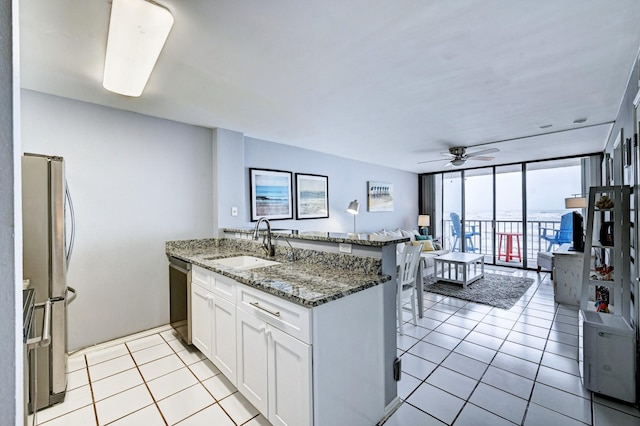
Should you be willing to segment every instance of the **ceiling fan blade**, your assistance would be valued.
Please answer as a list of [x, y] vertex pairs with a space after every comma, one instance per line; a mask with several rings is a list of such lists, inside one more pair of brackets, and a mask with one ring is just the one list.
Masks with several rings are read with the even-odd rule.
[[444, 168], [445, 166], [445, 168], [453, 166], [453, 164], [450, 160], [447, 164], [445, 164]]
[[482, 150], [473, 152], [466, 155], [468, 157], [475, 157], [490, 153], [499, 152], [499, 149], [497, 148], [489, 148]]
[[[441, 162], [447, 159], [444, 159], [439, 158], [437, 159], [422, 161], [421, 161], [416, 164], [421, 164], [433, 162]], [[449, 159], [451, 158], [450, 156]]]
[[483, 156], [468, 156], [467, 160], [468, 159], [471, 160], [475, 160], [490, 161], [494, 159], [495, 159], [495, 157]]

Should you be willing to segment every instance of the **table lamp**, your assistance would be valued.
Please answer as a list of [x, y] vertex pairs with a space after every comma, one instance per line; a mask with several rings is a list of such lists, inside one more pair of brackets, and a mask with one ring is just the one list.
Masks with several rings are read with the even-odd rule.
[[418, 225], [420, 229], [421, 227], [421, 232], [424, 236], [428, 234], [428, 228], [430, 225], [430, 216], [428, 215], [419, 215], [418, 218]]

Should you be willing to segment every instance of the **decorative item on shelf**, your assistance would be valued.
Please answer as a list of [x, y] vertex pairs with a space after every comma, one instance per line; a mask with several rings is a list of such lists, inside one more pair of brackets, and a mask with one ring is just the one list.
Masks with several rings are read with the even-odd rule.
[[604, 264], [603, 265], [595, 267], [596, 274], [593, 274], [591, 277], [592, 279], [604, 281], [612, 281], [612, 273], [614, 268], [610, 265]]
[[419, 215], [418, 218], [418, 225], [423, 235], [427, 235], [428, 233], [428, 228], [430, 225], [430, 216], [428, 215]]
[[356, 216], [358, 215], [359, 211], [359, 204], [357, 200], [357, 199], [350, 202], [346, 210], [349, 213], [353, 215], [354, 221], [354, 225], [353, 232], [355, 235], [356, 231]]
[[614, 207], [614, 201], [606, 195], [602, 195], [599, 200], [595, 202], [595, 207], [599, 209], [610, 209]]
[[608, 304], [609, 306], [609, 289], [604, 286], [596, 286], [595, 289], [596, 294], [595, 295], [596, 300], [595, 304], [597, 312], [609, 313]]
[[601, 224], [599, 236], [599, 242], [604, 246], [614, 246], [614, 222], [610, 221], [606, 221]]

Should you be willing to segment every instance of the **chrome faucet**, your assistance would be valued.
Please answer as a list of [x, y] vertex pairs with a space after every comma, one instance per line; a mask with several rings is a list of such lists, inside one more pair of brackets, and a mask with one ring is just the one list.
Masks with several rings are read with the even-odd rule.
[[[271, 228], [269, 220], [265, 217], [261, 217], [256, 224], [253, 234], [253, 239], [258, 241], [259, 237], [259, 227], [262, 222], [266, 222], [267, 226], [267, 234], [263, 238], [262, 247], [265, 251], [268, 257], [275, 257], [275, 248], [272, 243], [272, 239]], [[265, 239], [268, 241], [265, 244]]]

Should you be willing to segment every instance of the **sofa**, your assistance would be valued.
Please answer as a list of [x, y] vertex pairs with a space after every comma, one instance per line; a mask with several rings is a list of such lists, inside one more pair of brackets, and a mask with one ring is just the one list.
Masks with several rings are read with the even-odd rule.
[[[421, 255], [423, 262], [423, 279], [433, 275], [434, 259], [436, 257], [451, 252], [447, 249], [443, 249], [440, 242], [431, 238], [433, 250], [425, 246]], [[377, 235], [381, 235], [402, 238], [410, 238], [409, 244], [418, 244], [424, 241], [418, 241], [417, 237], [421, 235], [417, 229], [399, 229], [391, 231], [383, 229], [372, 234]], [[407, 243], [400, 243], [396, 245], [397, 255], [398, 262], [406, 244]]]

